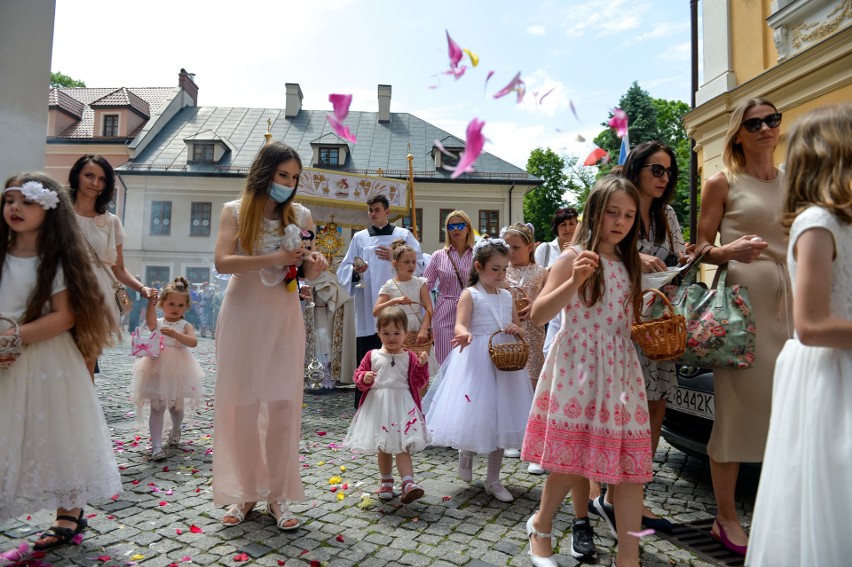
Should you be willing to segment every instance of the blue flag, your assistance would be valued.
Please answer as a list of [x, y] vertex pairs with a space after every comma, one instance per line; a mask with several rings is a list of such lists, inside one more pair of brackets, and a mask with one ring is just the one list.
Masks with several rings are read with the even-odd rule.
[[629, 135], [628, 131], [621, 140], [621, 144], [618, 161], [618, 165], [622, 165], [625, 163], [628, 154], [630, 150]]

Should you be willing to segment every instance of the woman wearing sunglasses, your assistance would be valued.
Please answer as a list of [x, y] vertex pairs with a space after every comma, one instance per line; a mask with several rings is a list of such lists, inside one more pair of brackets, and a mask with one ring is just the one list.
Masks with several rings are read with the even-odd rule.
[[[620, 173], [637, 187], [640, 198], [638, 214], [640, 219], [639, 250], [643, 273], [666, 271], [667, 267], [687, 261], [686, 247], [681, 228], [674, 210], [669, 204], [674, 195], [678, 178], [678, 167], [673, 149], [657, 141], [641, 143], [631, 150]], [[637, 348], [645, 381], [652, 439], [652, 452], [655, 453], [658, 445], [668, 396], [677, 386], [676, 368], [674, 362], [650, 360]], [[591, 492], [596, 496], [592, 502], [591, 510], [606, 519], [613, 533], [615, 532], [614, 514], [609, 495], [600, 495], [599, 487], [594, 483]], [[645, 506], [642, 516], [643, 527], [669, 533], [674, 526], [667, 519], [657, 517]]]
[[[715, 400], [715, 419], [707, 449], [710, 459], [712, 480], [718, 512], [710, 534], [730, 550], [741, 555], [746, 555], [748, 537], [739, 522], [734, 497], [740, 462], [762, 462], [768, 430], [775, 360], [785, 342], [792, 334], [792, 298], [786, 265], [787, 239], [780, 223], [783, 201], [782, 187], [783, 172], [774, 165], [774, 153], [780, 134], [781, 115], [769, 100], [757, 98], [744, 102], [733, 111], [724, 143], [723, 159], [726, 169], [709, 177], [702, 191], [696, 251], [707, 248], [703, 261], [718, 265], [728, 263], [727, 284], [740, 284], [748, 288], [757, 327], [755, 361], [749, 369], [716, 368], [714, 372]], [[715, 246], [718, 233], [720, 245]]]
[[445, 247], [434, 253], [424, 273], [427, 280], [427, 289], [435, 289], [436, 285], [439, 293], [432, 323], [435, 353], [438, 363], [441, 365], [451, 350], [450, 342], [453, 337], [456, 318], [456, 307], [462, 290], [466, 287], [472, 264], [473, 229], [471, 219], [464, 211], [455, 210], [448, 215], [445, 222]]

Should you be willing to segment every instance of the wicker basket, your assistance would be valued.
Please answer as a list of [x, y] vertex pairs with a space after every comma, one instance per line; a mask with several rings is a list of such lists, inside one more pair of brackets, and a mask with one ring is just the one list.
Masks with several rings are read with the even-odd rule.
[[685, 317], [675, 312], [674, 308], [666, 295], [657, 289], [650, 288], [643, 291], [643, 295], [648, 292], [654, 293], [662, 299], [667, 311], [662, 317], [648, 321], [636, 323], [632, 327], [632, 340], [638, 344], [647, 358], [654, 360], [670, 360], [678, 358], [685, 352], [687, 334]]
[[529, 349], [528, 345], [524, 339], [520, 337], [515, 337], [518, 342], [508, 343], [493, 344], [493, 338], [498, 334], [504, 333], [501, 329], [493, 333], [489, 338], [488, 347], [489, 354], [494, 364], [498, 370], [505, 371], [516, 371], [524, 369], [526, 366], [529, 354]]
[[530, 301], [526, 293], [520, 287], [512, 286], [510, 289], [513, 298], [516, 311], [519, 312], [529, 305]]
[[[411, 331], [407, 332], [403, 344], [404, 348], [413, 352], [419, 356], [422, 352], [430, 353], [432, 347], [434, 343], [434, 339], [431, 328], [428, 331], [427, 338], [425, 342], [418, 344], [416, 342], [419, 332], [417, 331]], [[422, 325], [423, 321], [419, 313], [419, 309], [410, 306], [421, 306], [423, 305], [417, 302], [412, 302], [409, 306], [414, 312], [415, 315]]]
[[20, 334], [20, 329], [17, 321], [4, 315], [0, 315], [0, 319], [7, 321], [14, 325], [15, 331], [14, 335], [8, 335], [0, 336], [0, 359], [9, 359], [0, 362], [0, 368], [9, 368], [22, 353], [22, 344]]

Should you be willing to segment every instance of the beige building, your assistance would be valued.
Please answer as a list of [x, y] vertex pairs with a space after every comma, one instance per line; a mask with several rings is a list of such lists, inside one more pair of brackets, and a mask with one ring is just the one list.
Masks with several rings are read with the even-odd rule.
[[[414, 181], [419, 233], [426, 253], [443, 246], [443, 221], [449, 211], [463, 208], [472, 218], [478, 231], [496, 234], [501, 226], [522, 220], [524, 194], [541, 182], [512, 164], [484, 152], [474, 165], [476, 171], [452, 180], [445, 166], [456, 162], [465, 142], [411, 114], [390, 112], [391, 86], [378, 85], [377, 112], [350, 112], [346, 123], [357, 137], [357, 144], [350, 144], [333, 133], [326, 120], [327, 112], [303, 109], [300, 85], [287, 83], [283, 108], [240, 108], [185, 105], [151, 131], [127, 144], [128, 160], [117, 169], [127, 190], [126, 204], [120, 210], [128, 236], [123, 255], [130, 271], [141, 274], [147, 282], [166, 281], [180, 274], [195, 282], [210, 280], [219, 215], [225, 202], [238, 198], [248, 169], [267, 137], [284, 142], [298, 149], [309, 177], [327, 172], [330, 178], [370, 176], [374, 184], [385, 186], [409, 179], [409, 152]], [[334, 201], [334, 187], [322, 203], [303, 190], [301, 199], [313, 210], [315, 221], [322, 226], [333, 218], [340, 225], [345, 247], [352, 233], [367, 224], [365, 197], [353, 187], [348, 200]], [[453, 155], [447, 156], [438, 151], [437, 140]], [[407, 227], [410, 216], [396, 221]], [[407, 210], [403, 201], [396, 215]]]
[[704, 79], [696, 94], [696, 108], [684, 117], [687, 134], [695, 139], [702, 180], [722, 169], [722, 146], [731, 110], [744, 100], [755, 97], [770, 99], [784, 115], [779, 146], [776, 151], [776, 162], [782, 163], [786, 149], [786, 133], [799, 116], [814, 108], [830, 103], [852, 100], [852, 0], [713, 0], [703, 2], [703, 65]]

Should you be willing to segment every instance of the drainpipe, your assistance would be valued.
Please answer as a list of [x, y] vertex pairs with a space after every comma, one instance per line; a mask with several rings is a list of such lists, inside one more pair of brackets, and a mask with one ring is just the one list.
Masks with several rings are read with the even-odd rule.
[[512, 183], [512, 184], [509, 190], [509, 210], [507, 226], [513, 224], [512, 219], [512, 194], [515, 187], [515, 183]]
[[127, 187], [123, 179], [118, 171], [114, 171], [115, 177], [120, 183], [122, 190], [122, 204], [121, 211], [117, 211], [123, 226], [125, 223], [125, 217], [127, 208], [126, 204], [127, 194]]
[[[690, 137], [689, 195], [690, 205], [690, 216], [689, 220], [690, 234], [690, 243], [695, 244], [697, 235], [697, 219], [698, 197], [697, 185], [698, 167], [697, 155], [695, 151], [695, 139]], [[698, 0], [690, 0], [691, 47], [691, 108], [695, 110], [696, 102], [696, 92], [698, 88]]]

